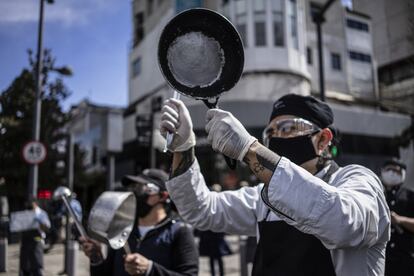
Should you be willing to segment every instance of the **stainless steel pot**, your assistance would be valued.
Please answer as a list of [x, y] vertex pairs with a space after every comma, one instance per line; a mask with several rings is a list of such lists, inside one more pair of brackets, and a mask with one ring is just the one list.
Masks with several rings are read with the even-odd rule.
[[129, 192], [119, 192], [107, 191], [100, 196], [95, 203], [90, 213], [88, 220], [88, 232], [91, 237], [108, 245], [115, 250], [124, 247], [125, 251], [129, 251], [127, 241], [129, 236], [133, 229], [135, 221], [136, 205], [136, 199], [133, 193]]

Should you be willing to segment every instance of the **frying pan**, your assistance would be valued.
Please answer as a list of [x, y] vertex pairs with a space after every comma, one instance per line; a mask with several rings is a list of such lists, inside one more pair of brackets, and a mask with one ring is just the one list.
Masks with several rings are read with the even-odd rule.
[[[208, 108], [216, 108], [221, 94], [233, 88], [240, 78], [243, 71], [244, 61], [244, 53], [242, 40], [232, 23], [218, 13], [208, 9], [196, 8], [181, 12], [168, 22], [161, 34], [158, 47], [158, 60], [160, 69], [168, 84], [177, 92], [203, 101]], [[236, 160], [232, 160], [226, 157], [226, 161], [230, 168], [235, 168]]]

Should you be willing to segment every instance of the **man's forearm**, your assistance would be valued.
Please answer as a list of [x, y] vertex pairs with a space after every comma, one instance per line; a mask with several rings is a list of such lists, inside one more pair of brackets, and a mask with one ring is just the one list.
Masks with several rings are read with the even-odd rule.
[[256, 176], [259, 179], [266, 185], [269, 183], [272, 176], [274, 172], [281, 157], [275, 153], [259, 143], [255, 141], [250, 147], [248, 152], [243, 160], [247, 163], [252, 171]]
[[400, 218], [400, 222], [399, 224], [407, 230], [412, 233], [414, 233], [414, 218], [407, 217], [401, 216]]
[[172, 169], [170, 177], [173, 178], [182, 174], [188, 170], [194, 162], [195, 158], [195, 154], [194, 147], [193, 147], [188, 150], [183, 152], [176, 152], [173, 154]]

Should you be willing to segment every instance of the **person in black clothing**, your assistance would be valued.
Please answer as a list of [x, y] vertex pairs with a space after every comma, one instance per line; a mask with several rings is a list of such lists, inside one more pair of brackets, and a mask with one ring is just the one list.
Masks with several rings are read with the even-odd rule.
[[215, 267], [215, 263], [218, 263], [219, 273], [220, 276], [224, 276], [224, 266], [222, 257], [232, 254], [232, 252], [228, 244], [224, 238], [224, 233], [220, 233], [214, 232], [208, 230], [206, 231], [199, 231], [198, 234], [200, 238], [199, 247], [199, 251], [201, 256], [205, 256], [209, 257], [210, 265], [210, 271], [212, 276], [216, 275]]
[[165, 182], [168, 178], [167, 174], [160, 170], [154, 169], [149, 169], [137, 176], [124, 176], [122, 183], [129, 190], [134, 191], [137, 198], [137, 227], [131, 234], [128, 240], [129, 245], [133, 253], [126, 255], [123, 249], [115, 250], [109, 249], [107, 257], [103, 257], [100, 244], [93, 240], [81, 240], [83, 250], [88, 257], [94, 254], [100, 256], [101, 260], [97, 263], [91, 263], [91, 275], [103, 276], [108, 275], [118, 276], [125, 275], [148, 275], [153, 276], [172, 275], [198, 275], [198, 254], [191, 229], [185, 224], [174, 219], [168, 209], [168, 194], [165, 187]]
[[391, 238], [387, 245], [386, 254], [385, 276], [395, 276], [414, 275], [414, 192], [402, 187], [405, 179], [406, 169], [406, 165], [396, 159], [385, 161], [381, 171], [381, 178], [385, 190], [387, 202], [391, 211], [391, 219], [392, 223], [391, 230]]
[[45, 234], [50, 228], [50, 222], [49, 218], [47, 214], [44, 210], [39, 207], [37, 201], [34, 199], [30, 199], [27, 204], [27, 210], [33, 210], [35, 213], [34, 221], [38, 228], [22, 232], [21, 242], [20, 253], [19, 276], [42, 276], [44, 264], [43, 259], [44, 254], [43, 250], [43, 246]]
[[[225, 239], [225, 234], [211, 231], [200, 231], [196, 230], [196, 235], [198, 235], [200, 239], [199, 242], [199, 250], [200, 256], [205, 256], [209, 257], [210, 267], [210, 271], [212, 276], [216, 275], [215, 267], [215, 263], [218, 263], [219, 275], [224, 276], [224, 265], [222, 257], [233, 254], [228, 244]], [[220, 184], [214, 184], [210, 187], [214, 191], [219, 192], [223, 189]]]

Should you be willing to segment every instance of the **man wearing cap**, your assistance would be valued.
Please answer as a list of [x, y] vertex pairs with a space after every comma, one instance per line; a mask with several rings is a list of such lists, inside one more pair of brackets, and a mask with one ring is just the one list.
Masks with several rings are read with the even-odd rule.
[[91, 263], [91, 275], [109, 275], [113, 276], [120, 275], [144, 275], [159, 276], [198, 275], [198, 254], [191, 229], [186, 225], [173, 219], [168, 209], [168, 193], [165, 186], [165, 181], [169, 178], [166, 173], [157, 169], [146, 169], [141, 175], [135, 176], [127, 175], [122, 179], [122, 183], [125, 188], [135, 193], [137, 200], [137, 228], [131, 234], [128, 240], [129, 245], [133, 253], [126, 255], [123, 249], [115, 250], [109, 249], [108, 256], [104, 259], [99, 242], [91, 240], [83, 241], [82, 246], [85, 253], [90, 259], [93, 254], [96, 263]]
[[383, 165], [381, 171], [381, 179], [384, 186], [387, 202], [391, 212], [391, 219], [392, 223], [391, 230], [391, 239], [387, 245], [386, 256], [385, 276], [399, 275], [397, 276], [414, 275], [414, 193], [403, 186], [405, 180], [406, 170], [406, 165], [397, 159], [392, 159], [386, 161]]
[[384, 275], [385, 249], [390, 233], [390, 221], [389, 212], [380, 181], [376, 175], [367, 168], [357, 165], [351, 165], [341, 168], [329, 159], [328, 148], [333, 137], [330, 128], [333, 123], [333, 114], [328, 105], [312, 97], [295, 95], [285, 95], [275, 102], [269, 122], [264, 133], [264, 145], [260, 144], [231, 113], [218, 109], [212, 109], [207, 112], [207, 138], [213, 149], [231, 158], [247, 163], [251, 170], [263, 183], [255, 187], [244, 187], [237, 191], [210, 192], [207, 188], [197, 160], [194, 155], [195, 137], [189, 112], [181, 101], [173, 99], [167, 100], [162, 110], [161, 130], [164, 134], [168, 131], [175, 133], [169, 148], [173, 155], [171, 179], [167, 183], [167, 188], [182, 217], [199, 229], [253, 236], [257, 236], [258, 243], [253, 268], [253, 275], [262, 276], [273, 275], [316, 275], [320, 276], [329, 275], [349, 276], [362, 275]]

